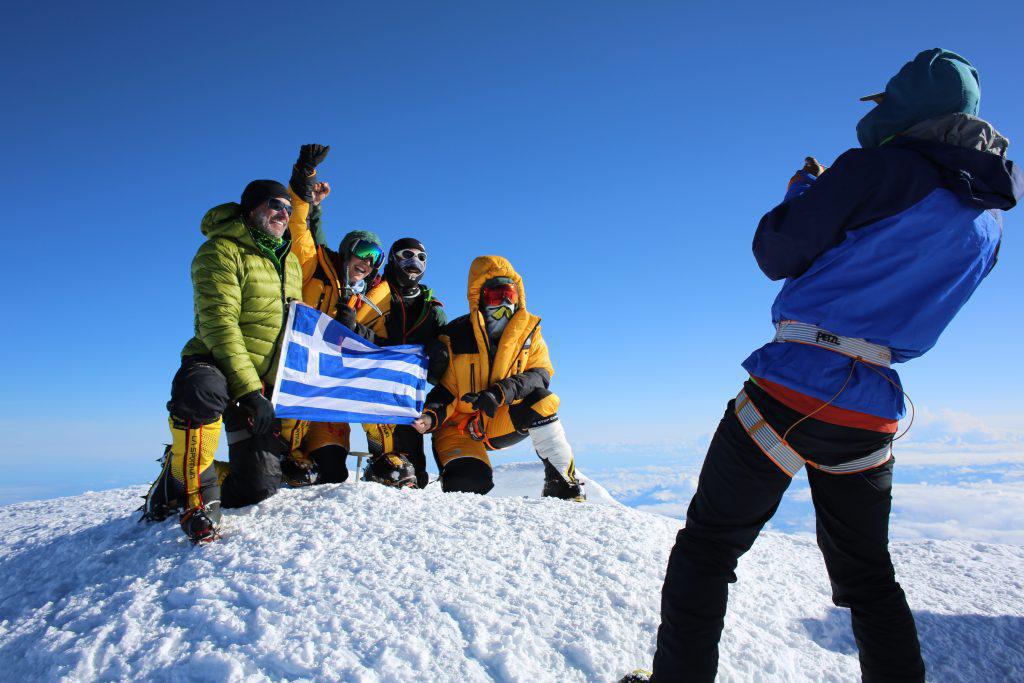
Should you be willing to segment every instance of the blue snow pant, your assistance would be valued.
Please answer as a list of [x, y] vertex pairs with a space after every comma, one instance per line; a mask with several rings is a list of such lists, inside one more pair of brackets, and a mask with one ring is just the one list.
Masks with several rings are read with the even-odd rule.
[[[662, 616], [653, 668], [653, 681], [714, 681], [718, 666], [718, 646], [726, 612], [729, 584], [737, 581], [734, 573], [740, 556], [750, 548], [764, 525], [772, 518], [791, 479], [762, 452], [735, 415], [731, 400], [708, 450], [686, 520], [670, 556], [662, 596]], [[888, 538], [893, 460], [867, 471], [840, 476], [806, 468], [816, 515], [817, 539], [832, 586], [833, 600], [837, 606], [849, 608], [864, 681], [923, 681], [925, 672], [915, 624], [902, 589], [897, 582], [888, 549]], [[797, 426], [787, 439], [796, 451], [821, 464], [832, 465], [866, 456], [879, 448], [891, 435], [835, 425], [810, 419]], [[748, 381], [744, 389], [767, 421], [780, 434], [801, 417]], [[780, 576], [779, 581], [801, 581], [799, 576]], [[824, 455], [822, 461], [810, 457], [811, 453]]]

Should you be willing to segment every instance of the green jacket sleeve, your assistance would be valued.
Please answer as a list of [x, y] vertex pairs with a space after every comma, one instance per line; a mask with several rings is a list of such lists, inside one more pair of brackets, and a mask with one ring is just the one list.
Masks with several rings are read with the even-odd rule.
[[322, 221], [322, 211], [320, 205], [311, 205], [308, 218], [308, 226], [311, 233], [313, 234], [315, 243], [323, 246], [327, 246], [327, 241], [326, 236], [323, 230]]
[[448, 320], [443, 305], [437, 305], [433, 307], [432, 313], [434, 320], [434, 324], [438, 332], [447, 324]]
[[239, 276], [241, 269], [237, 248], [230, 240], [214, 238], [203, 244], [192, 263], [192, 276], [198, 337], [211, 352], [217, 365], [227, 378], [230, 394], [233, 399], [262, 388], [262, 383], [250, 357], [239, 324], [242, 296]]

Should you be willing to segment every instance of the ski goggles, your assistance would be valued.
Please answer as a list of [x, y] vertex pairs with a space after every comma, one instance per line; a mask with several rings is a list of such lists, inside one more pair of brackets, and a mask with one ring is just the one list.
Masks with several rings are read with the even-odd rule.
[[293, 209], [291, 205], [277, 198], [272, 198], [267, 201], [267, 205], [269, 209], [275, 212], [280, 211], [284, 211], [290, 216], [292, 215]]
[[397, 261], [403, 261], [416, 259], [423, 263], [427, 261], [427, 256], [425, 252], [417, 249], [407, 248], [395, 252], [395, 257]]
[[383, 262], [384, 258], [384, 254], [380, 246], [368, 240], [360, 238], [351, 247], [350, 253], [357, 258], [371, 262], [373, 268], [379, 268]]
[[518, 302], [518, 291], [514, 284], [501, 284], [483, 288], [481, 294], [482, 300], [485, 306], [500, 306], [504, 301], [508, 301], [514, 304]]

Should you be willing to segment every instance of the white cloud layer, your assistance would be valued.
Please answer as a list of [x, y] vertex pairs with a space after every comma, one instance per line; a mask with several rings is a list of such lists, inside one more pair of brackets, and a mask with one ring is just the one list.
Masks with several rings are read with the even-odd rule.
[[[911, 432], [895, 444], [896, 462], [891, 533], [893, 539], [956, 539], [1024, 545], [1024, 441], [1024, 414], [1006, 414], [985, 418], [957, 411], [918, 409]], [[592, 458], [600, 466], [585, 469], [621, 501], [639, 509], [681, 519], [694, 492], [708, 437], [671, 444], [614, 444], [604, 451], [608, 458]], [[796, 477], [771, 526], [782, 531], [814, 533], [814, 513], [805, 476]], [[585, 468], [589, 458], [583, 457], [580, 466]], [[587, 447], [584, 456], [595, 455]]]

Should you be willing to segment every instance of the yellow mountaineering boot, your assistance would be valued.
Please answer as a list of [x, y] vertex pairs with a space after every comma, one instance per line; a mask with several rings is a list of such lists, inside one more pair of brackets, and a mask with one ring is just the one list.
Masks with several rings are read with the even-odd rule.
[[172, 489], [176, 491], [178, 506], [181, 511], [179, 521], [184, 532], [194, 543], [210, 541], [216, 539], [220, 518], [219, 481], [218, 472], [214, 465], [214, 455], [218, 445], [222, 422], [220, 418], [212, 423], [195, 427], [171, 415], [169, 421], [172, 437], [169, 456], [165, 471]]
[[[185, 512], [192, 508], [201, 508], [215, 502], [219, 508], [217, 488], [227, 473], [227, 463], [221, 463], [224, 467], [223, 473], [210, 467], [218, 443], [222, 420], [195, 428], [171, 416], [169, 422], [173, 442], [166, 446], [161, 461], [161, 472], [146, 494], [144, 503], [140, 510], [144, 521], [161, 521], [176, 512]], [[206, 493], [213, 493], [212, 500], [202, 500]], [[215, 514], [219, 519], [219, 509]]]

